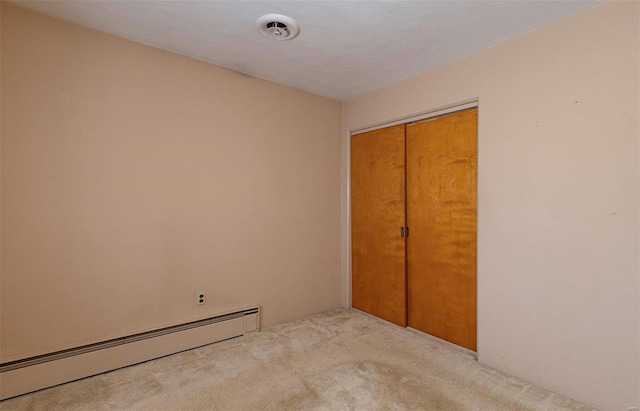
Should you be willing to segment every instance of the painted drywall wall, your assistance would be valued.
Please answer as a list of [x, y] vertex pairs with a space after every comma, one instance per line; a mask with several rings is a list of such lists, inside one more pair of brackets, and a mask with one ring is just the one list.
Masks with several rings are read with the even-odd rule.
[[[2, 310], [1, 361], [6, 361], [177, 323], [256, 304], [263, 307], [263, 327], [340, 306], [340, 151], [342, 103], [48, 17], [2, 2]], [[196, 306], [196, 293], [206, 292], [207, 305]]]
[[[478, 343], [479, 361], [602, 409], [625, 409], [639, 405], [639, 268], [638, 263], [639, 225], [639, 2], [612, 2], [566, 19], [458, 61], [360, 97], [345, 102], [343, 145], [343, 244], [348, 244], [348, 132], [479, 97]], [[345, 246], [343, 255], [344, 285], [348, 291], [348, 250]]]

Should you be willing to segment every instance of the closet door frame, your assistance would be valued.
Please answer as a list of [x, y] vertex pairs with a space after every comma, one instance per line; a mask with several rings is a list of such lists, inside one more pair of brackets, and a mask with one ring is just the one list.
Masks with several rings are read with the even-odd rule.
[[[480, 118], [479, 99], [475, 98], [420, 113], [401, 117], [372, 125], [364, 128], [349, 130], [348, 134], [347, 153], [346, 152], [348, 174], [346, 191], [347, 199], [347, 236], [346, 249], [348, 273], [348, 278], [344, 279], [343, 285], [347, 294], [348, 308], [352, 308], [352, 249], [351, 244], [352, 240], [351, 235], [352, 230], [351, 205], [351, 136], [403, 124], [421, 121], [438, 117], [474, 108], [478, 108], [478, 118]], [[479, 345], [475, 354], [479, 356], [480, 348]], [[478, 126], [478, 148], [480, 147], [479, 132]], [[478, 324], [477, 335], [480, 334], [479, 322]], [[478, 304], [477, 315], [479, 316], [479, 299]], [[477, 272], [477, 278], [479, 277]]]

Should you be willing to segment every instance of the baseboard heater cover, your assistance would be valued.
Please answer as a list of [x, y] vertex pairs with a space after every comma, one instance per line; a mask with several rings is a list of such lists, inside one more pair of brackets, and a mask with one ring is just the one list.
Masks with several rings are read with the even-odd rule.
[[0, 364], [0, 400], [6, 399], [63, 383], [83, 378], [216, 342], [244, 335], [259, 330], [260, 307], [253, 307], [245, 309], [173, 326], [113, 339]]

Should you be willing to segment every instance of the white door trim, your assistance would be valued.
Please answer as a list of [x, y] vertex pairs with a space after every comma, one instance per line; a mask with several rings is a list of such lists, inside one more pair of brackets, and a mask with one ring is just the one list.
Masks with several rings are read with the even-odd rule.
[[372, 131], [397, 125], [411, 123], [421, 121], [455, 112], [477, 107], [478, 107], [478, 99], [474, 99], [469, 101], [455, 104], [450, 106], [443, 107], [414, 115], [409, 116], [387, 122], [350, 131], [350, 136]]

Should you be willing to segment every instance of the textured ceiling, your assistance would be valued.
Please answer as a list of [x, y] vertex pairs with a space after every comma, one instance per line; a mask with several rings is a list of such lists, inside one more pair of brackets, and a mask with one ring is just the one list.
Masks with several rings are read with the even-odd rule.
[[[498, 1], [407, 1], [333, 0], [311, 1], [168, 1], [68, 1], [51, 0], [47, 1], [15, 1], [21, 5], [57, 17], [216, 64], [238, 71], [292, 86], [321, 95], [343, 100], [357, 96], [500, 43], [510, 38], [602, 3], [596, 0], [560, 1], [520, 0]], [[300, 36], [290, 41], [273, 41], [256, 32], [253, 22], [267, 12], [289, 15], [301, 25]]]

